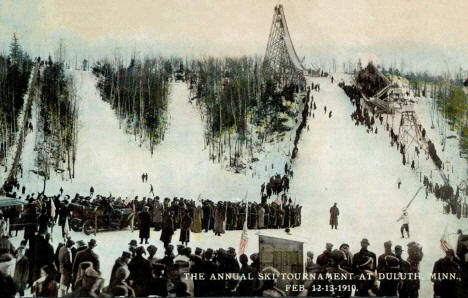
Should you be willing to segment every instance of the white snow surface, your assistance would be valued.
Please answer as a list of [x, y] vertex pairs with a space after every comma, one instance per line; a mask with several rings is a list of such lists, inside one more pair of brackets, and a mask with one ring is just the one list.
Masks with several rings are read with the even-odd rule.
[[[361, 238], [369, 238], [370, 249], [378, 255], [383, 254], [383, 243], [388, 240], [403, 246], [406, 258], [406, 244], [414, 240], [422, 245], [424, 254], [420, 267], [422, 276], [420, 297], [430, 297], [432, 293], [432, 284], [429, 276], [435, 261], [444, 255], [438, 242], [446, 225], [450, 243], [454, 248], [456, 241], [456, 229], [468, 229], [468, 221], [465, 217], [459, 220], [453, 215], [442, 215], [442, 204], [431, 195], [426, 199], [422, 190], [409, 209], [411, 239], [400, 239], [400, 223], [396, 222], [402, 210], [421, 184], [417, 173], [401, 163], [401, 155], [395, 147], [390, 147], [388, 133], [380, 126], [378, 134], [368, 134], [363, 126], [355, 126], [350, 117], [353, 107], [344, 92], [327, 78], [312, 78], [314, 82], [320, 84], [321, 92], [312, 91], [317, 107], [313, 117], [309, 119], [310, 130], [304, 129], [299, 146], [299, 153], [293, 165], [294, 177], [291, 182], [290, 196], [302, 205], [302, 226], [292, 230], [292, 235], [288, 235], [282, 230], [249, 231], [248, 254], [258, 251], [258, 233], [262, 234], [303, 241], [305, 251], [313, 251], [316, 257], [324, 250], [326, 242], [334, 243], [336, 249], [343, 243], [348, 243], [353, 254], [359, 251]], [[202, 197], [217, 200], [243, 196], [247, 190], [251, 199], [255, 200], [263, 178], [240, 175], [225, 171], [208, 160], [208, 153], [203, 150], [203, 124], [195, 109], [187, 101], [188, 92], [185, 83], [176, 83], [171, 86], [169, 109], [171, 115], [169, 130], [163, 143], [157, 147], [153, 159], [145, 149], [137, 147], [118, 127], [118, 121], [107, 103], [103, 102], [95, 86], [97, 80], [90, 72], [72, 72], [82, 101], [79, 116], [80, 125], [76, 171], [76, 177], [73, 182], [63, 182], [57, 177], [48, 183], [47, 193], [57, 193], [61, 184], [66, 192], [87, 192], [92, 184], [98, 193], [118, 195], [147, 194], [150, 184], [141, 182], [141, 173], [147, 172], [157, 194], [164, 196], [181, 196], [195, 199], [202, 192]], [[122, 231], [97, 233], [98, 245], [95, 250], [101, 259], [103, 276], [107, 279], [114, 261], [128, 245], [129, 240], [138, 238], [138, 232]], [[192, 234], [189, 246], [205, 248], [233, 247], [237, 249], [240, 241], [241, 231], [230, 231], [218, 238], [211, 231], [207, 233]], [[329, 209], [336, 201], [340, 212], [338, 230], [331, 230], [329, 224]], [[158, 247], [158, 256], [164, 255], [159, 232], [152, 232], [150, 243]], [[72, 232], [72, 238], [88, 240], [93, 236]], [[28, 178], [28, 184], [41, 190], [42, 182]], [[56, 245], [60, 238], [60, 228], [56, 228], [53, 235]], [[173, 237], [173, 244], [178, 244], [179, 234], [178, 230]], [[23, 161], [34, 155], [30, 152], [24, 154]], [[401, 190], [397, 188], [398, 177], [402, 180]], [[17, 247], [21, 237], [15, 237], [13, 241]], [[332, 118], [327, 116], [332, 109]], [[327, 113], [322, 112], [327, 105]]]
[[[284, 162], [279, 166], [275, 161], [265, 159], [255, 164], [257, 175], [240, 175], [223, 170], [220, 165], [209, 162], [208, 149], [204, 150], [203, 124], [197, 109], [188, 102], [189, 92], [185, 83], [174, 83], [170, 85], [169, 118], [169, 128], [164, 140], [160, 145], [156, 146], [153, 157], [144, 147], [139, 147], [132, 137], [119, 128], [119, 122], [109, 104], [103, 101], [96, 87], [97, 78], [89, 72], [71, 71], [80, 100], [79, 115], [79, 125], [75, 179], [71, 181], [62, 181], [63, 175], [55, 175], [47, 182], [46, 193], [55, 195], [62, 186], [65, 192], [73, 196], [76, 192], [87, 194], [92, 185], [98, 194], [133, 197], [136, 195], [148, 197], [151, 183], [157, 195], [171, 197], [176, 196], [196, 199], [200, 194], [202, 198], [210, 198], [214, 200], [229, 200], [243, 198], [247, 191], [250, 198], [255, 193], [253, 200], [257, 199], [261, 183], [284, 167]], [[29, 192], [42, 190], [42, 179], [31, 179], [26, 180]], [[34, 152], [30, 150], [23, 155], [24, 164], [28, 164], [27, 160], [33, 160]], [[148, 183], [141, 183], [141, 173], [148, 173]], [[277, 151], [270, 154], [273, 156], [280, 156]], [[277, 167], [272, 170], [271, 166], [273, 161]], [[270, 162], [265, 173], [266, 160]]]

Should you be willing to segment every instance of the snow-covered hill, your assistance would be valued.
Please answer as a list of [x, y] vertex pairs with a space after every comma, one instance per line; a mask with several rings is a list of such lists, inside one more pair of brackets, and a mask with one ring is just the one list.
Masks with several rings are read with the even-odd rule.
[[[303, 205], [302, 216], [302, 226], [293, 230], [291, 236], [279, 230], [250, 231], [247, 253], [258, 251], [258, 233], [303, 241], [305, 250], [312, 250], [317, 257], [324, 249], [326, 242], [332, 242], [337, 249], [342, 243], [348, 243], [352, 252], [358, 252], [361, 238], [368, 238], [371, 244], [370, 249], [379, 255], [383, 252], [383, 242], [391, 239], [394, 245], [401, 244], [405, 250], [407, 242], [416, 241], [423, 246], [424, 257], [420, 266], [422, 277], [420, 297], [431, 297], [432, 285], [429, 277], [434, 261], [443, 256], [438, 242], [446, 225], [449, 233], [455, 233], [457, 228], [468, 229], [468, 221], [465, 217], [459, 220], [454, 216], [442, 214], [442, 204], [431, 195], [426, 199], [422, 190], [409, 209], [411, 239], [400, 239], [400, 223], [395, 222], [403, 209], [421, 184], [417, 173], [408, 166], [402, 166], [400, 152], [389, 145], [388, 132], [379, 129], [379, 134], [370, 134], [361, 126], [355, 126], [350, 118], [353, 107], [344, 92], [336, 84], [331, 84], [328, 78], [314, 78], [312, 82], [321, 84], [321, 92], [312, 92], [317, 108], [309, 119], [309, 130], [304, 129], [299, 146], [299, 153], [293, 165], [294, 177], [291, 182], [290, 196], [298, 203]], [[208, 153], [204, 151], [202, 122], [196, 110], [187, 100], [188, 90], [183, 83], [171, 84], [169, 109], [170, 117], [170, 128], [163, 143], [158, 146], [152, 159], [148, 151], [140, 148], [118, 129], [118, 122], [108, 104], [102, 101], [95, 86], [96, 78], [89, 72], [73, 72], [82, 102], [80, 108], [80, 127], [75, 181], [62, 183], [58, 176], [48, 183], [47, 193], [57, 193], [61, 184], [67, 192], [86, 192], [92, 184], [98, 193], [107, 193], [111, 191], [113, 195], [147, 194], [150, 187], [148, 183], [142, 183], [140, 177], [143, 172], [147, 172], [157, 194], [165, 196], [183, 196], [195, 198], [200, 194], [215, 200], [243, 197], [246, 191], [256, 199], [260, 185], [270, 173], [265, 173], [254, 177], [235, 174], [225, 171], [208, 160]], [[131, 238], [137, 239], [137, 232], [120, 231], [98, 234], [96, 251], [101, 257], [102, 271], [107, 279], [113, 263]], [[191, 247], [239, 247], [240, 231], [230, 231], [219, 238], [210, 233], [192, 234]], [[338, 230], [331, 230], [328, 224], [330, 208], [334, 202], [338, 203], [340, 214]], [[157, 245], [159, 257], [163, 254], [162, 244], [159, 240], [159, 232], [152, 232], [150, 243]], [[25, 181], [40, 190], [43, 182], [29, 178]], [[75, 239], [90, 239], [83, 234], [71, 233]], [[272, 173], [283, 168], [284, 164], [275, 164], [275, 169], [267, 168]], [[32, 159], [33, 152], [24, 155], [23, 160]], [[453, 234], [448, 237], [453, 247], [456, 239]], [[399, 177], [402, 181], [401, 190], [396, 186]], [[173, 243], [177, 243], [179, 232], [175, 232]], [[55, 239], [59, 239], [61, 232], [55, 231]], [[276, 160], [266, 158], [270, 164]], [[14, 238], [15, 244], [19, 243], [19, 238]]]
[[[254, 164], [250, 175], [235, 174], [224, 170], [218, 165], [210, 162], [208, 151], [205, 147], [203, 136], [203, 124], [198, 111], [188, 100], [189, 94], [186, 83], [171, 83], [168, 112], [170, 125], [164, 141], [156, 147], [153, 157], [147, 149], [141, 147], [119, 128], [119, 124], [110, 106], [102, 100], [96, 86], [97, 78], [89, 72], [71, 71], [80, 102], [79, 111], [79, 128], [74, 181], [63, 181], [61, 174], [52, 175], [51, 180], [47, 182], [46, 194], [56, 194], [62, 186], [65, 192], [73, 195], [77, 192], [85, 195], [92, 185], [97, 193], [123, 196], [148, 195], [152, 183], [156, 194], [169, 197], [178, 196], [193, 198], [202, 197], [217, 200], [230, 200], [234, 198], [244, 197], [247, 191], [250, 199], [258, 200], [260, 185], [283, 168], [286, 157], [282, 150], [271, 145], [261, 159]], [[31, 191], [42, 191], [42, 178], [36, 179], [29, 174], [24, 181]], [[34, 164], [29, 161], [34, 160], [35, 152], [31, 148], [34, 141], [31, 137], [27, 142], [29, 150], [23, 156], [23, 163], [34, 168]], [[142, 183], [141, 178], [142, 173], [148, 173], [148, 183]]]

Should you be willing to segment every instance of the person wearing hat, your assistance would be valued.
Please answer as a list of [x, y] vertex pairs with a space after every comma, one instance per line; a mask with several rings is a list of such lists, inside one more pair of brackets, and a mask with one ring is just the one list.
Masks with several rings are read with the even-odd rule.
[[77, 241], [76, 242], [76, 246], [75, 246], [71, 248], [72, 258], [72, 262], [75, 259], [76, 255], [79, 251], [85, 250], [87, 247], [86, 243], [82, 240], [81, 239]]
[[10, 298], [15, 296], [17, 292], [14, 281], [10, 274], [10, 268], [14, 259], [12, 255], [8, 253], [3, 253], [5, 254], [0, 255], [0, 297], [6, 297]]
[[343, 252], [344, 254], [344, 259], [342, 265], [341, 263], [341, 268], [342, 268], [349, 272], [352, 272], [353, 267], [352, 266], [353, 255], [349, 250], [349, 245], [346, 243], [344, 243], [340, 245], [339, 250]]
[[101, 276], [99, 272], [91, 265], [86, 268], [83, 273], [82, 281], [75, 291], [70, 295], [73, 297], [99, 297], [104, 284], [104, 280]]
[[69, 239], [64, 246], [61, 247], [58, 254], [59, 272], [61, 274], [60, 279], [60, 295], [63, 296], [67, 294], [69, 287], [71, 283], [72, 273], [72, 268], [71, 249], [74, 244], [73, 240]]
[[2, 235], [0, 239], [0, 255], [6, 253], [14, 254], [16, 250], [15, 248], [9, 239], [8, 235], [4, 234], [6, 235]]
[[25, 250], [26, 240], [22, 240], [20, 246], [17, 251], [17, 255], [16, 262], [13, 279], [20, 296], [24, 296], [24, 289], [26, 288], [29, 276], [29, 267], [30, 267], [28, 255], [30, 254], [29, 250]]
[[357, 253], [354, 255], [353, 260], [354, 273], [357, 273], [359, 270], [359, 265], [366, 262], [370, 257], [372, 264], [370, 265], [372, 270], [376, 269], [375, 268], [376, 261], [376, 257], [375, 253], [372, 252], [367, 249], [370, 244], [367, 238], [363, 238], [361, 241], [361, 250]]
[[109, 282], [112, 285], [116, 277], [116, 272], [121, 268], [127, 268], [128, 270], [128, 265], [131, 259], [131, 253], [127, 252], [128, 251], [123, 251], [121, 256], [116, 259], [112, 268], [110, 277]]
[[330, 218], [329, 223], [331, 227], [331, 229], [337, 229], [338, 223], [339, 210], [337, 206], [337, 205], [336, 201], [333, 206], [330, 209]]
[[150, 230], [152, 222], [152, 218], [149, 212], [149, 206], [144, 206], [142, 211], [138, 214], [139, 224], [139, 232], [140, 244], [143, 244], [143, 239], [145, 242], [145, 244], [148, 244], [148, 240], [150, 236]]
[[166, 211], [163, 218], [162, 229], [160, 239], [164, 244], [164, 248], [167, 248], [171, 241], [172, 237], [174, 233], [174, 223], [172, 218], [170, 212]]
[[391, 256], [396, 257], [394, 253], [392, 251], [392, 243], [389, 239], [389, 241], [384, 242], [384, 254], [383, 254], [378, 257], [377, 267], [377, 271], [379, 274], [381, 270], [385, 264], [385, 260], [386, 256]]
[[155, 255], [157, 252], [157, 247], [153, 245], [149, 245], [147, 248], [148, 255], [148, 259], [152, 265], [158, 263], [159, 260], [155, 257]]
[[91, 262], [93, 266], [94, 269], [98, 271], [100, 270], [100, 264], [98, 255], [92, 250], [97, 246], [96, 240], [95, 239], [91, 239], [88, 243], [88, 244], [87, 248], [81, 251], [77, 252], [72, 268], [73, 276], [76, 280], [76, 275], [78, 271], [79, 265], [84, 262]]
[[67, 222], [67, 220], [69, 225], [70, 213], [70, 209], [69, 205], [68, 200], [64, 200], [63, 202], [59, 202], [58, 209], [58, 223], [62, 230], [62, 237], [64, 238], [67, 236], [65, 232], [65, 226]]
[[460, 276], [460, 267], [458, 259], [455, 257], [455, 253], [453, 249], [448, 249], [445, 256], [434, 263], [433, 272], [431, 279], [434, 284], [434, 297], [460, 297], [457, 293], [457, 285], [458, 281], [456, 279], [452, 279], [444, 278], [442, 274], [456, 274], [456, 276]]
[[[396, 297], [398, 294], [398, 290], [402, 284], [398, 278], [382, 278], [380, 281], [380, 287], [378, 293], [380, 296], [387, 297]], [[399, 259], [395, 255], [391, 254], [386, 254], [383, 261], [385, 263], [382, 265], [379, 264], [380, 269], [379, 269], [378, 273], [387, 274], [390, 276], [397, 276], [401, 272], [399, 264]], [[400, 297], [404, 297], [401, 294]]]
[[159, 196], [156, 196], [154, 201], [153, 204], [153, 218], [152, 218], [155, 230], [155, 231], [159, 231], [161, 229], [163, 218], [163, 204], [161, 204]]
[[138, 242], [134, 239], [130, 241], [128, 245], [129, 245], [129, 250], [132, 255], [132, 257], [135, 257], [136, 253], [136, 249], [138, 245]]
[[118, 296], [129, 297], [135, 297], [135, 292], [133, 288], [127, 283], [127, 280], [130, 275], [130, 272], [127, 267], [121, 267], [116, 270], [115, 274], [115, 278], [110, 282], [107, 293], [114, 297]]
[[180, 236], [179, 240], [182, 244], [183, 245], [187, 246], [189, 241], [190, 241], [190, 229], [192, 225], [192, 218], [189, 213], [188, 211], [185, 211], [181, 219], [181, 227]]
[[[243, 296], [245, 297], [252, 296], [255, 289], [255, 281], [248, 278], [247, 279], [239, 281], [236, 287], [236, 292], [237, 296]], [[248, 264], [248, 258], [246, 254], [243, 254], [239, 256], [239, 262], [241, 263], [240, 274], [246, 276], [253, 276], [255, 270], [250, 266]]]
[[334, 245], [330, 243], [326, 243], [326, 248], [322, 254], [317, 257], [317, 259], [316, 263], [321, 266], [322, 269], [325, 269], [328, 264], [330, 256], [333, 246]]
[[55, 271], [53, 267], [48, 265], [46, 265], [41, 268], [40, 273], [41, 271], [40, 278], [33, 283], [31, 291], [37, 297], [58, 297], [59, 288], [59, 284], [55, 280]]
[[130, 273], [129, 280], [133, 281], [132, 286], [135, 291], [135, 296], [140, 297], [148, 296], [149, 292], [149, 287], [151, 282], [152, 276], [152, 264], [147, 259], [142, 256], [146, 254], [146, 250], [143, 246], [139, 246], [136, 250], [136, 255], [130, 262], [128, 266]]
[[278, 270], [273, 267], [270, 266], [263, 269], [262, 272], [265, 276], [271, 276], [274, 278], [263, 280], [262, 283], [263, 283], [261, 287], [255, 291], [254, 296], [267, 297], [272, 297], [287, 296], [285, 292], [278, 288], [277, 287], [277, 278], [280, 274]]

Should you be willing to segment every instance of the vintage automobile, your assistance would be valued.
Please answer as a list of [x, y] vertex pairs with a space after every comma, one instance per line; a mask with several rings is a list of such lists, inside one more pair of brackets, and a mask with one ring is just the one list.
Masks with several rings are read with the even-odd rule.
[[24, 222], [24, 218], [22, 215], [23, 209], [27, 202], [13, 198], [2, 196], [0, 196], [0, 207], [1, 213], [11, 219], [10, 226], [10, 231], [15, 231], [22, 230], [27, 223]]
[[119, 230], [126, 228], [130, 225], [134, 217], [134, 211], [130, 208], [118, 208], [106, 207], [102, 205], [92, 205], [86, 206], [75, 203], [71, 203], [69, 207], [71, 212], [70, 226], [75, 232], [82, 231], [87, 235], [94, 234], [100, 231]]

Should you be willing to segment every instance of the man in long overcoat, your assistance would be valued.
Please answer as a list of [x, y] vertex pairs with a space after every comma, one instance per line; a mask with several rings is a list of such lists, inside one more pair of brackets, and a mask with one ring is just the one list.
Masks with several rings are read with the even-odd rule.
[[338, 223], [339, 210], [337, 206], [337, 203], [333, 203], [335, 204], [330, 208], [330, 219], [329, 223], [332, 229], [334, 228], [337, 229]]
[[139, 215], [140, 227], [139, 233], [140, 243], [141, 244], [142, 244], [144, 239], [146, 244], [148, 244], [148, 240], [150, 236], [150, 229], [152, 220], [149, 211], [149, 207], [144, 205], [143, 210]]
[[159, 231], [161, 229], [163, 216], [163, 205], [160, 203], [159, 198], [158, 196], [157, 196], [154, 201], [153, 206], [153, 224], [154, 222], [155, 231]]
[[188, 245], [188, 243], [190, 240], [190, 230], [192, 223], [192, 218], [187, 210], [182, 217], [181, 222], [181, 228], [180, 237], [179, 241], [181, 241], [183, 245]]
[[170, 212], [166, 212], [163, 218], [162, 226], [162, 230], [161, 234], [160, 239], [164, 244], [164, 247], [167, 248], [168, 244], [171, 242], [172, 236], [174, 233], [173, 221]]

